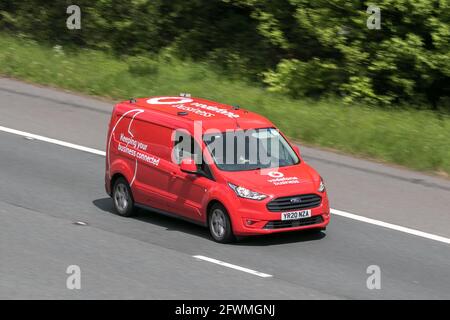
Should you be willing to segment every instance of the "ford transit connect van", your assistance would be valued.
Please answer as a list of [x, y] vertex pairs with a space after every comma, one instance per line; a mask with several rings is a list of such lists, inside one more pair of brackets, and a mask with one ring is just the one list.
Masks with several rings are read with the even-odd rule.
[[112, 197], [115, 210], [122, 216], [132, 216], [138, 206], [160, 213], [178, 217], [208, 227], [214, 240], [222, 243], [231, 242], [238, 236], [258, 235], [307, 229], [318, 231], [325, 229], [330, 219], [330, 210], [325, 186], [319, 174], [301, 159], [299, 150], [267, 119], [259, 115], [240, 108], [183, 95], [179, 97], [156, 97], [126, 101], [117, 104], [112, 112], [107, 139], [105, 186], [107, 193]]

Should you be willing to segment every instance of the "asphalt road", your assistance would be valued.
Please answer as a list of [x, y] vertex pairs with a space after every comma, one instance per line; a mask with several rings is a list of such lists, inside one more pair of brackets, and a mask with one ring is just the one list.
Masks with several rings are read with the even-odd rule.
[[[103, 185], [104, 157], [0, 131], [0, 299], [30, 298], [35, 299], [134, 298], [157, 299], [450, 299], [450, 245], [335, 215], [326, 233], [316, 236], [306, 233], [296, 233], [245, 239], [238, 244], [220, 245], [210, 240], [206, 229], [150, 212], [141, 211], [137, 218], [127, 219], [113, 214], [111, 202], [105, 194]], [[332, 208], [450, 238], [450, 181], [332, 153], [303, 147], [302, 152], [305, 159], [319, 170], [327, 182]], [[0, 78], [0, 125], [101, 150], [105, 150], [106, 130], [111, 108], [110, 103]], [[269, 279], [194, 258], [196, 254], [270, 274]], [[78, 265], [81, 269], [81, 290], [67, 290], [66, 285], [68, 265]], [[381, 271], [381, 290], [369, 290], [366, 285], [367, 267], [378, 265]], [[86, 226], [75, 225], [77, 221], [87, 222]]]

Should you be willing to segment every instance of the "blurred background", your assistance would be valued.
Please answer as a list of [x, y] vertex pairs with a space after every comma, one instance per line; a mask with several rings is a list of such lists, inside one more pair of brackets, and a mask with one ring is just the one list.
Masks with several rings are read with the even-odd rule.
[[[75, 1], [1, 0], [0, 7], [0, 75], [118, 100], [153, 95], [173, 95], [182, 92], [226, 103], [237, 104], [267, 116], [293, 138], [306, 144], [328, 148], [449, 176], [450, 169], [450, 0], [381, 0], [375, 1], [269, 0], [170, 0], [123, 0]], [[68, 28], [73, 19], [67, 9], [71, 5], [78, 6], [81, 14], [78, 28]]]

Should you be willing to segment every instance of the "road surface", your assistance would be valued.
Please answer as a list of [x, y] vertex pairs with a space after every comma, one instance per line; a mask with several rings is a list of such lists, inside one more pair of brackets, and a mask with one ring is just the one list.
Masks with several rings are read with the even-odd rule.
[[[326, 182], [332, 206], [336, 210], [328, 230], [323, 234], [294, 233], [245, 239], [237, 244], [221, 245], [211, 240], [206, 229], [178, 220], [143, 211], [135, 218], [123, 218], [112, 213], [112, 202], [103, 191], [104, 156], [36, 139], [1, 129], [0, 137], [0, 299], [314, 299], [450, 299], [450, 244], [446, 241], [450, 239], [450, 184], [447, 180], [316, 149], [301, 147], [302, 157], [320, 171]], [[103, 151], [112, 103], [0, 78], [0, 126]], [[67, 267], [75, 264], [81, 269], [81, 290], [70, 290], [66, 288]], [[367, 267], [376, 265], [381, 270], [381, 289], [370, 290], [367, 286]], [[217, 259], [224, 263], [213, 263], [207, 259]]]

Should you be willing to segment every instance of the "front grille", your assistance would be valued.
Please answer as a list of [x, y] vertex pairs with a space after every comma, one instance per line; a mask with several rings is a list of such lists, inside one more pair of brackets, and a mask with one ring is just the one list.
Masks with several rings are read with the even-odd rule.
[[283, 197], [272, 200], [267, 205], [268, 210], [277, 212], [281, 211], [300, 210], [308, 209], [312, 208], [317, 207], [321, 204], [322, 199], [319, 195], [313, 194], [304, 194], [306, 195], [291, 196], [287, 197]]
[[315, 216], [298, 220], [283, 221], [281, 220], [274, 221], [270, 221], [265, 225], [264, 229], [273, 229], [290, 228], [295, 227], [306, 226], [323, 223], [323, 219], [321, 215], [317, 215], [319, 216]]

